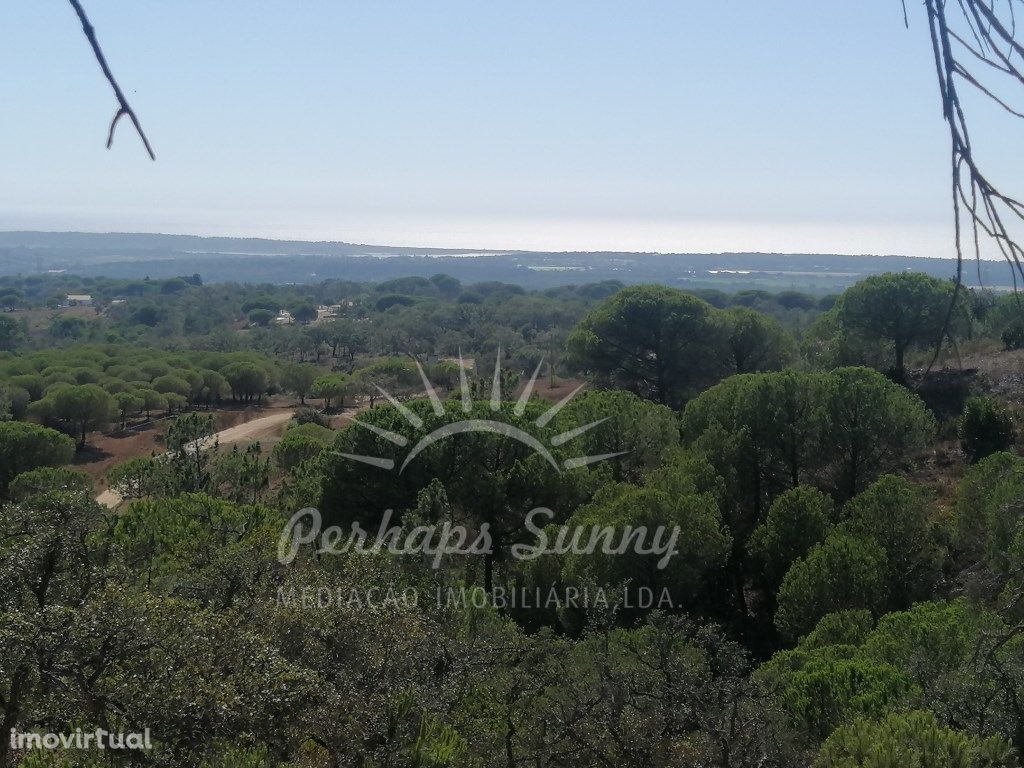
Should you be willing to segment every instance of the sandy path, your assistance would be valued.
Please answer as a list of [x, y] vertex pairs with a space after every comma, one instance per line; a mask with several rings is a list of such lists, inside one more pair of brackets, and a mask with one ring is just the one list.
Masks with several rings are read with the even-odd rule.
[[[291, 409], [252, 420], [218, 432], [215, 436], [220, 445], [230, 445], [242, 442], [254, 441], [270, 433], [291, 419], [293, 415]], [[107, 489], [96, 497], [96, 501], [102, 505], [112, 509], [117, 507], [124, 499], [113, 489]]]
[[[293, 415], [292, 411], [289, 410], [255, 419], [218, 432], [214, 437], [221, 445], [230, 445], [242, 442], [251, 442], [267, 435], [291, 419]], [[203, 440], [204, 444], [214, 438]], [[186, 446], [186, 451], [192, 446]]]
[[121, 496], [115, 491], [111, 489], [107, 489], [96, 497], [96, 501], [103, 506], [112, 509], [116, 508], [123, 500]]

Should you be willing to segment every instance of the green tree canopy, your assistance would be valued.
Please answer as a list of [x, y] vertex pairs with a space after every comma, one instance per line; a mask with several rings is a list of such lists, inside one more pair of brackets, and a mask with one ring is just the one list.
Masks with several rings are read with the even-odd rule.
[[972, 463], [996, 452], [1008, 450], [1015, 443], [1015, 432], [1013, 419], [1009, 409], [994, 398], [977, 396], [968, 398], [965, 403], [964, 412], [958, 423], [958, 433], [962, 449]]
[[293, 306], [290, 311], [293, 318], [300, 323], [308, 323], [317, 318], [317, 308], [314, 304], [304, 302]]
[[667, 455], [679, 445], [678, 417], [671, 409], [645, 400], [629, 392], [612, 390], [582, 392], [558, 413], [557, 424], [567, 433], [591, 425], [596, 425], [564, 443], [580, 456], [609, 455], [608, 464], [614, 471], [614, 480], [639, 481], [645, 473], [661, 466]]
[[917, 396], [874, 371], [863, 367], [838, 368], [826, 376], [823, 402], [826, 446], [831, 460], [828, 470], [832, 484], [840, 497], [850, 498], [860, 491], [882, 472], [896, 467], [934, 439], [936, 428], [935, 420]]
[[625, 552], [606, 553], [601, 547], [592, 553], [567, 554], [562, 574], [569, 583], [592, 583], [606, 587], [623, 586], [627, 591], [645, 587], [655, 591], [669, 588], [676, 606], [692, 605], [699, 594], [705, 576], [723, 566], [727, 560], [731, 543], [714, 498], [707, 494], [671, 495], [655, 487], [638, 488], [627, 485], [610, 485], [602, 488], [591, 503], [574, 513], [565, 524], [569, 534], [582, 530], [584, 539], [596, 528], [610, 527], [621, 535], [627, 526], [634, 530], [641, 526], [651, 539], [661, 529], [663, 543], [676, 530], [678, 554], [666, 560], [663, 568], [658, 567], [663, 554], [638, 554], [631, 545]]
[[[868, 611], [845, 611], [827, 615], [794, 649], [779, 652], [760, 668], [755, 677], [779, 698], [784, 708], [818, 740], [862, 717], [878, 720], [915, 706], [941, 714], [942, 718], [981, 738], [1003, 737], [1020, 749], [1024, 717], [1013, 702], [1021, 695], [1021, 639], [996, 615], [962, 598], [952, 602], [923, 602], [906, 611], [885, 614], [874, 627]], [[872, 745], [865, 744], [866, 755]]]
[[75, 497], [89, 497], [93, 492], [93, 481], [86, 473], [62, 467], [41, 467], [18, 474], [10, 484], [8, 490], [8, 495], [13, 502], [22, 502], [49, 494], [70, 494]]
[[1013, 579], [1020, 581], [1020, 573], [1024, 563], [1024, 459], [1013, 454], [1003, 452], [990, 455], [970, 468], [957, 488], [953, 508], [958, 550], [969, 560], [982, 566], [976, 586], [992, 598]]
[[888, 768], [896, 766], [933, 766], [945, 768], [1017, 768], [1018, 763], [1010, 743], [998, 736], [980, 737], [944, 726], [927, 710], [892, 714], [879, 721], [860, 718], [836, 730], [825, 742], [814, 763], [814, 768]]
[[745, 307], [731, 307], [722, 311], [720, 316], [725, 326], [727, 346], [731, 359], [731, 371], [735, 373], [749, 373], [779, 370], [793, 358], [796, 344], [775, 318]]
[[716, 320], [713, 308], [705, 302], [679, 290], [662, 286], [632, 286], [621, 290], [589, 312], [570, 335], [567, 343], [581, 365], [612, 385], [675, 408], [680, 407], [702, 387], [716, 380], [725, 370], [726, 345], [722, 327]]
[[799, 486], [783, 493], [772, 503], [764, 523], [755, 530], [749, 541], [748, 548], [751, 557], [758, 564], [765, 587], [772, 591], [777, 589], [786, 573], [795, 561], [805, 556], [812, 547], [823, 542], [831, 529], [835, 519], [834, 505], [831, 498], [810, 486]]
[[12, 480], [22, 473], [42, 467], [57, 467], [69, 463], [74, 456], [75, 444], [71, 438], [55, 430], [33, 424], [21, 422], [0, 422], [0, 499], [6, 495]]
[[122, 426], [123, 428], [129, 417], [142, 411], [146, 404], [146, 400], [135, 392], [119, 392], [113, 396], [116, 403]]
[[841, 527], [859, 537], [874, 540], [886, 553], [885, 579], [891, 608], [907, 609], [913, 602], [930, 598], [941, 576], [945, 553], [942, 542], [945, 537], [933, 515], [931, 494], [923, 487], [917, 486], [898, 476], [886, 474], [846, 504], [842, 511], [847, 520]]
[[953, 296], [953, 284], [918, 272], [904, 272], [869, 276], [843, 292], [838, 306], [837, 317], [842, 327], [865, 339], [891, 345], [896, 376], [902, 381], [905, 377], [905, 357], [907, 352], [915, 348], [939, 343]]
[[288, 427], [281, 439], [273, 448], [273, 460], [278, 467], [286, 471], [292, 471], [304, 462], [311, 460], [324, 453], [332, 444], [336, 436], [333, 430], [311, 423]]
[[232, 398], [247, 401], [262, 398], [270, 383], [270, 378], [265, 367], [252, 362], [236, 362], [228, 366], [221, 372], [228, 382], [231, 390]]
[[14, 319], [6, 315], [0, 314], [0, 351], [4, 351], [16, 349], [23, 342], [25, 334], [23, 327]]
[[275, 311], [263, 308], [254, 308], [248, 312], [248, 319], [251, 324], [260, 327], [268, 327], [277, 315]]
[[204, 604], [224, 607], [271, 575], [278, 568], [272, 554], [280, 528], [280, 516], [262, 507], [241, 505], [202, 494], [184, 494], [173, 498], [154, 498], [134, 502], [118, 519], [111, 536], [118, 557], [128, 563], [150, 589], [199, 601]]
[[[460, 422], [494, 423], [496, 419], [489, 401], [471, 401], [468, 414], [459, 401], [452, 401], [438, 414], [429, 401], [420, 400], [405, 404], [406, 414], [388, 403], [359, 413], [358, 422], [341, 432], [325, 461], [321, 507], [325, 523], [345, 525], [357, 520], [375, 531], [385, 510], [394, 510], [396, 521], [419, 506], [421, 492], [431, 486], [438, 490], [436, 501], [418, 514], [431, 516], [429, 522], [457, 521], [475, 532], [486, 522], [493, 542], [493, 553], [484, 557], [484, 581], [489, 591], [494, 582], [495, 566], [507, 558], [509, 546], [533, 535], [523, 526], [527, 513], [538, 506], [555, 510], [557, 523], [563, 522], [579, 502], [580, 487], [578, 478], [588, 476], [585, 468], [564, 469], [565, 448], [551, 443], [558, 430], [551, 422], [538, 427], [537, 419], [547, 409], [535, 400], [528, 403], [522, 413], [515, 413], [515, 403], [503, 403], [500, 423], [531, 436], [544, 446], [552, 445], [546, 456], [533, 445], [487, 428], [448, 435], [435, 431]], [[419, 450], [406, 466], [406, 462], [418, 445]]]
[[833, 534], [810, 551], [806, 558], [797, 561], [785, 576], [778, 593], [778, 610], [775, 617], [775, 625], [786, 637], [797, 638], [811, 630], [823, 616], [833, 611], [848, 609], [866, 609], [876, 613], [884, 607], [887, 596], [885, 574], [886, 552], [873, 541], [844, 534]]
[[281, 384], [285, 390], [293, 393], [300, 398], [300, 403], [305, 404], [305, 398], [310, 392], [316, 378], [317, 369], [311, 365], [301, 364], [292, 364], [284, 367], [281, 373]]
[[732, 376], [689, 402], [681, 420], [684, 441], [706, 452], [719, 474], [725, 479], [734, 499], [736, 524], [744, 542], [765, 511], [778, 493], [801, 484], [812, 484], [840, 499], [854, 495], [883, 471], [895, 468], [927, 443], [934, 433], [934, 420], [917, 397], [876, 372], [865, 368], [843, 368], [827, 373], [801, 373], [793, 371]]
[[83, 385], [64, 385], [51, 389], [42, 400], [33, 403], [30, 409], [46, 420], [52, 419], [66, 427], [68, 431], [77, 436], [79, 448], [85, 446], [87, 433], [91, 430], [102, 428], [111, 422], [119, 411], [112, 395], [96, 384]]
[[335, 373], [317, 377], [312, 383], [309, 391], [312, 397], [323, 399], [324, 403], [324, 409], [329, 410], [333, 401], [339, 409], [344, 407], [344, 397], [351, 389], [350, 377], [340, 373]]

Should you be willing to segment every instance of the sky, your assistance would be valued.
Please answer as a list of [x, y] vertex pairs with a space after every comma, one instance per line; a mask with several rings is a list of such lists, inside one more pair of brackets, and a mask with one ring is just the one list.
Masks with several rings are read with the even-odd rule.
[[[110, 152], [103, 147], [116, 104], [67, 1], [21, 0], [0, 8], [0, 112], [0, 229], [167, 232], [470, 248], [690, 252], [751, 251], [952, 255], [948, 135], [942, 122], [924, 10], [910, 2], [910, 29], [905, 29], [899, 0], [576, 1], [264, 0], [83, 0], [110, 64], [155, 146], [157, 161], [151, 162], [125, 120]], [[1005, 153], [999, 167], [1022, 177], [1022, 153]]]

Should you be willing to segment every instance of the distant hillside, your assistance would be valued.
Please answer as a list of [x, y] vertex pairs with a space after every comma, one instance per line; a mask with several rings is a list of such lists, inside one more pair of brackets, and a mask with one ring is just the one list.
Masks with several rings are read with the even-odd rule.
[[[137, 233], [24, 232], [0, 232], [0, 274], [29, 274], [57, 270], [88, 276], [155, 278], [198, 273], [208, 282], [314, 283], [327, 279], [379, 281], [405, 275], [451, 274], [464, 282], [503, 281], [535, 288], [615, 279], [627, 283], [660, 283], [682, 287], [716, 288], [725, 291], [748, 289], [780, 290], [793, 289], [817, 293], [834, 292], [868, 275], [888, 271], [917, 270], [942, 278], [954, 277], [956, 265], [953, 259], [925, 259], [897, 256], [858, 256], [834, 254], [769, 254], [765, 253], [669, 254], [598, 252], [544, 252], [395, 247], [326, 241], [318, 242]], [[1004, 291], [1013, 285], [1009, 268], [1003, 262], [986, 262], [981, 265], [982, 285]], [[973, 264], [964, 272], [967, 285], [978, 285], [977, 270]]]

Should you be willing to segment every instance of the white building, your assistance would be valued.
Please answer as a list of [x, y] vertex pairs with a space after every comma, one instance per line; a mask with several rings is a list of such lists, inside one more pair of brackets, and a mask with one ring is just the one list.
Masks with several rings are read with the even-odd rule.
[[343, 305], [337, 304], [332, 305], [321, 305], [317, 307], [317, 315], [316, 322], [322, 322], [338, 318], [341, 314]]

